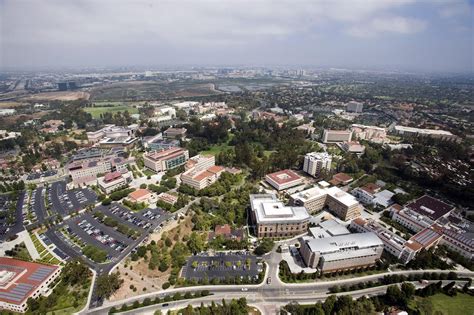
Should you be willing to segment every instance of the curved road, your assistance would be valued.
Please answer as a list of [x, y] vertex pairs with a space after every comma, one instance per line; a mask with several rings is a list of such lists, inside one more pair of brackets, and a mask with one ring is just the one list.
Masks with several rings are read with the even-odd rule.
[[[346, 285], [348, 286], [362, 282], [379, 280], [388, 275], [399, 275], [422, 274], [426, 272], [448, 273], [452, 270], [409, 270], [388, 272], [353, 278], [325, 281], [318, 281], [303, 283], [285, 283], [280, 280], [278, 276], [279, 263], [280, 259], [279, 254], [270, 254], [265, 257], [267, 265], [264, 281], [260, 284], [256, 285], [214, 285], [186, 287], [157, 291], [132, 297], [118, 301], [110, 302], [105, 301], [103, 306], [95, 309], [89, 310], [88, 314], [104, 314], [112, 307], [120, 308], [123, 303], [130, 304], [137, 300], [141, 302], [145, 298], [163, 297], [178, 292], [182, 293], [209, 290], [213, 295], [197, 299], [184, 301], [169, 302], [167, 307], [171, 309], [196, 303], [215, 301], [219, 301], [223, 298], [228, 299], [246, 297], [249, 304], [257, 306], [265, 314], [272, 314], [275, 307], [294, 301], [302, 303], [312, 303], [325, 299], [328, 295], [329, 288], [335, 285]], [[350, 294], [356, 297], [364, 295], [375, 295], [385, 293], [386, 285], [357, 291], [342, 293], [340, 294]], [[456, 272], [459, 277], [463, 277], [474, 278], [474, 272], [467, 271], [465, 272]], [[159, 309], [160, 305], [155, 305], [140, 309], [142, 311], [148, 308]], [[272, 279], [271, 283], [267, 285], [267, 280], [270, 276]], [[245, 291], [241, 290], [245, 287]]]

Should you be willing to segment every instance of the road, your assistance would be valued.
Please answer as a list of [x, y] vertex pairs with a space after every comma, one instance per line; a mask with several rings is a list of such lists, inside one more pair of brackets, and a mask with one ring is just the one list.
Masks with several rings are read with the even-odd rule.
[[[129, 298], [118, 301], [110, 302], [106, 301], [102, 307], [88, 311], [91, 314], [102, 314], [106, 312], [113, 306], [119, 308], [122, 304], [126, 303], [130, 304], [137, 300], [141, 302], [145, 298], [150, 298], [161, 297], [179, 292], [183, 294], [187, 292], [193, 292], [203, 290], [208, 290], [212, 293], [212, 297], [206, 297], [190, 301], [180, 302], [170, 302], [168, 308], [184, 307], [191, 302], [195, 303], [214, 301], [219, 301], [223, 298], [229, 299], [234, 298], [246, 297], [249, 303], [258, 307], [265, 314], [274, 314], [273, 310], [274, 306], [287, 304], [291, 301], [296, 301], [300, 303], [313, 303], [319, 300], [325, 299], [328, 295], [329, 288], [338, 285], [344, 285], [348, 286], [362, 282], [379, 280], [388, 275], [399, 275], [422, 274], [426, 272], [447, 273], [452, 272], [449, 270], [418, 270], [398, 271], [388, 272], [354, 278], [326, 281], [320, 281], [304, 283], [283, 283], [278, 276], [280, 258], [280, 254], [273, 252], [264, 257], [267, 264], [266, 274], [262, 283], [257, 285], [213, 285], [171, 289], [152, 292]], [[379, 287], [341, 294], [350, 294], [356, 297], [364, 295], [370, 295], [381, 294], [385, 292], [386, 286]], [[457, 272], [459, 277], [474, 277], [474, 272], [466, 271], [468, 272]], [[272, 279], [270, 284], [266, 284], [269, 277]], [[155, 305], [154, 310], [160, 307]], [[246, 291], [241, 290], [246, 287]]]
[[[206, 286], [191, 288], [185, 288], [168, 290], [166, 294], [173, 294], [176, 292], [200, 291], [198, 290], [206, 289], [210, 291], [212, 295], [196, 299], [186, 300], [171, 302], [167, 302], [165, 307], [161, 304], [153, 305], [123, 313], [124, 314], [151, 314], [159, 308], [165, 314], [168, 310], [184, 308], [189, 304], [194, 306], [198, 306], [202, 303], [207, 304], [214, 302], [219, 302], [223, 299], [229, 300], [244, 297], [247, 299], [247, 303], [260, 309], [263, 314], [275, 314], [281, 306], [285, 305], [291, 302], [297, 302], [301, 304], [309, 304], [324, 300], [332, 294], [322, 291], [318, 291], [311, 288], [301, 288], [298, 286], [292, 289], [275, 288], [265, 285], [247, 286]], [[355, 298], [366, 296], [371, 296], [380, 295], [386, 293], [387, 285], [354, 291], [337, 293], [336, 295], [350, 295]], [[87, 314], [103, 314], [109, 310], [113, 305], [109, 305], [91, 311]], [[162, 292], [153, 294], [147, 294], [147, 297], [164, 296]], [[117, 309], [123, 302], [123, 301], [114, 304]], [[445, 285], [452, 281], [446, 280], [442, 282]], [[463, 285], [466, 281], [458, 281], [459, 285]], [[249, 291], [242, 291], [242, 287], [246, 287]], [[417, 282], [412, 282], [418, 287], [421, 285]]]

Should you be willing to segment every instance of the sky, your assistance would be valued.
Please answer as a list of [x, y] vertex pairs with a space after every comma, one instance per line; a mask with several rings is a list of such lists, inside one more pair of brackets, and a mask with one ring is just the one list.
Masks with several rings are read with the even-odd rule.
[[473, 72], [474, 41], [473, 26], [474, 0], [251, 0], [29, 0], [0, 0], [0, 69], [16, 68], [20, 69], [134, 66], [214, 65], [279, 66], [302, 66], [442, 72]]

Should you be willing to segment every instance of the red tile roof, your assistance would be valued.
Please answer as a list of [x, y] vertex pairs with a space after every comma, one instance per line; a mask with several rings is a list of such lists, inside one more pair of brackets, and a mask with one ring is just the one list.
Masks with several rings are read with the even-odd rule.
[[274, 181], [279, 184], [283, 184], [287, 183], [301, 179], [301, 177], [294, 172], [290, 170], [286, 169], [288, 170], [283, 170], [273, 173], [265, 175], [267, 176]]
[[133, 199], [138, 200], [146, 196], [151, 194], [151, 192], [149, 190], [145, 189], [139, 189], [129, 194], [128, 197]]

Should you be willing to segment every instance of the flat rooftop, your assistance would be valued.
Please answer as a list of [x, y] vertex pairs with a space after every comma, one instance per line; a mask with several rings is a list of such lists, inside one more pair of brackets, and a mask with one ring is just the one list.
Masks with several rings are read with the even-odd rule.
[[18, 260], [12, 258], [0, 257], [0, 301], [12, 304], [20, 305], [24, 303], [35, 290], [60, 267]]
[[287, 169], [288, 170], [283, 170], [273, 173], [267, 174], [266, 176], [280, 185], [283, 184], [290, 183], [294, 181], [298, 181], [302, 179], [299, 175], [292, 171]]
[[260, 195], [250, 195], [250, 200], [252, 211], [254, 210], [257, 223], [277, 223], [279, 222], [284, 223], [299, 222], [311, 219], [305, 207], [299, 207], [285, 206], [282, 202], [277, 199], [275, 195], [269, 194], [262, 194]]
[[318, 238], [308, 240], [307, 243], [309, 247], [312, 252], [319, 252], [322, 254], [327, 254], [342, 251], [383, 246], [383, 243], [380, 239], [375, 233], [371, 232], [365, 233], [358, 233], [335, 236], [327, 238]]
[[454, 207], [444, 202], [430, 196], [425, 195], [406, 205], [406, 209], [407, 208], [422, 215], [426, 216], [435, 221], [441, 217], [445, 215], [454, 209]]

